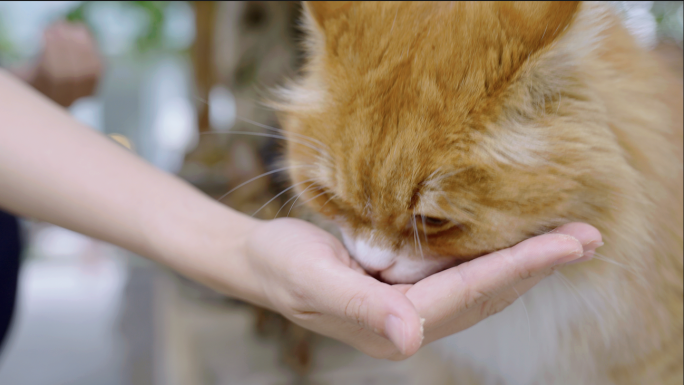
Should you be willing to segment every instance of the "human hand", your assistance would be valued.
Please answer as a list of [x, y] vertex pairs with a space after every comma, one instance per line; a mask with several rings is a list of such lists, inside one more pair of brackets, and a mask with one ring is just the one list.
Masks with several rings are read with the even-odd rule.
[[[344, 247], [336, 238], [308, 223], [292, 219], [282, 219], [262, 223], [254, 227], [247, 241], [247, 255], [255, 277], [259, 282], [266, 303], [292, 321], [306, 328], [342, 341], [375, 358], [405, 359], [415, 353], [421, 345], [463, 330], [500, 311], [558, 267], [565, 263], [591, 257], [594, 249], [600, 245], [601, 237], [597, 230], [588, 225], [578, 223], [565, 225], [551, 233], [532, 238], [508, 249], [498, 251], [431, 276], [413, 285], [390, 285], [380, 282], [369, 276], [352, 260]], [[425, 320], [421, 327], [421, 317]]]
[[[561, 226], [549, 233], [528, 239], [510, 248], [498, 251], [428, 277], [412, 285], [394, 285], [395, 289], [400, 290], [414, 303], [418, 312], [425, 320], [424, 345], [431, 342], [467, 329], [486, 318], [503, 310], [548, 275], [564, 265], [590, 260], [593, 256], [596, 249], [602, 245], [602, 237], [598, 230], [589, 225], [581, 223], [572, 223]], [[408, 357], [397, 353], [392, 359], [403, 359]]]
[[[0, 123], [0, 206], [8, 207], [18, 214], [53, 223], [120, 246], [164, 264], [183, 274], [223, 293], [274, 309], [301, 326], [342, 341], [373, 357], [399, 359], [411, 356], [421, 347], [423, 335], [430, 341], [463, 330], [503, 308], [515, 298], [510, 292], [514, 287], [521, 295], [552, 269], [555, 262], [579, 258], [583, 249], [587, 256], [600, 242], [598, 231], [589, 225], [571, 224], [519, 244], [431, 276], [413, 285], [388, 285], [371, 278], [351, 259], [342, 244], [331, 235], [308, 223], [293, 219], [258, 221], [229, 209], [176, 178], [154, 168], [90, 129], [77, 123], [64, 111], [38, 97], [20, 82], [0, 71], [0, 100], [5, 108], [4, 125]], [[424, 334], [421, 329], [421, 317], [426, 320]], [[37, 151], [35, 137], [42, 137]], [[1, 129], [19, 126], [21, 130]]]
[[66, 108], [79, 98], [91, 95], [94, 91], [101, 74], [102, 65], [95, 41], [85, 25], [62, 22], [58, 22], [47, 29], [44, 34], [44, 49], [36, 65], [33, 69], [29, 80], [32, 85], [42, 93], [62, 106]]
[[373, 357], [384, 358], [397, 353], [397, 345], [406, 356], [414, 354], [419, 348], [422, 336], [419, 316], [414, 306], [405, 295], [390, 286], [371, 277], [350, 257], [345, 248], [334, 236], [306, 222], [295, 219], [277, 219], [262, 223], [254, 227], [246, 243], [246, 255], [265, 298], [261, 302], [297, 324], [321, 334], [340, 340]]

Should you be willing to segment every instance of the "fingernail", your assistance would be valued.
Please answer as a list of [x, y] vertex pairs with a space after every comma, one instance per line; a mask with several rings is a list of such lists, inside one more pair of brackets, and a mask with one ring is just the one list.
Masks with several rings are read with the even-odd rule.
[[404, 322], [399, 318], [393, 315], [387, 315], [385, 323], [385, 334], [400, 351], [403, 354], [405, 354], [406, 348], [406, 338], [405, 333], [406, 327]]
[[583, 256], [583, 252], [581, 250], [577, 250], [557, 260], [554, 264], [554, 266], [557, 265], [566, 264], [570, 262], [578, 259], [582, 257]]
[[601, 241], [592, 241], [587, 244], [582, 246], [586, 249], [593, 250], [594, 250], [604, 245], [605, 244]]
[[592, 259], [594, 255], [595, 251], [594, 250], [590, 250], [590, 251], [585, 252], [583, 256], [580, 258], [571, 261], [566, 263], [566, 265], [571, 265], [577, 263], [584, 262]]

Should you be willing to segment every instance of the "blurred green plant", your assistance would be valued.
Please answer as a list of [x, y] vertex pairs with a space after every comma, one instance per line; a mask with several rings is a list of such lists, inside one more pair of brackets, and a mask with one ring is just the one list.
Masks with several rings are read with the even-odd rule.
[[684, 2], [680, 1], [654, 1], [651, 12], [654, 16], [658, 26], [659, 39], [669, 39], [673, 40], [681, 46], [684, 38], [684, 17], [683, 13], [684, 7]]
[[16, 62], [20, 60], [20, 56], [15, 47], [10, 40], [7, 39], [7, 34], [2, 31], [2, 26], [0, 23], [0, 65], [3, 65], [7, 63], [12, 63]]
[[[170, 1], [127, 1], [118, 3], [128, 7], [136, 8], [147, 16], [148, 21], [146, 30], [136, 39], [136, 46], [139, 52], [143, 52], [161, 47], [163, 38], [163, 30], [165, 15], [164, 11]], [[89, 14], [88, 9], [93, 6], [100, 6], [103, 2], [95, 1], [85, 1], [66, 15], [65, 19], [72, 22], [82, 22], [88, 25], [93, 32], [97, 33], [98, 29], [88, 17]]]
[[[64, 15], [54, 15], [58, 18], [63, 18], [70, 21], [86, 23], [96, 35], [102, 34], [101, 29], [94, 17], [95, 12], [92, 8], [113, 5], [113, 9], [133, 11], [124, 13], [130, 16], [139, 15], [141, 19], [134, 22], [141, 30], [135, 33], [135, 52], [142, 53], [153, 50], [164, 49], [164, 27], [166, 20], [166, 10], [171, 1], [109, 1], [105, 2], [91, 1], [84, 1], [79, 3]], [[653, 1], [650, 11], [657, 23], [658, 40], [673, 40], [682, 47], [683, 41], [683, 1]], [[21, 52], [9, 36], [0, 16], [0, 59], [3, 64], [14, 63], [23, 59]], [[615, 2], [619, 3], [628, 4], [628, 2]]]

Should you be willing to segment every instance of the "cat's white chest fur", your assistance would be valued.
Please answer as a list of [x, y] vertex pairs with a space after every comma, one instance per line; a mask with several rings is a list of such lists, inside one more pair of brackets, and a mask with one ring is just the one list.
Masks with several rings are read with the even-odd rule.
[[587, 318], [590, 307], [600, 305], [586, 302], [587, 293], [581, 293], [578, 288], [570, 288], [567, 281], [557, 273], [548, 277], [503, 311], [464, 331], [439, 341], [434, 344], [456, 367], [465, 365], [478, 374], [482, 381], [481, 385], [490, 384], [532, 385], [537, 384], [573, 384], [586, 383], [594, 378], [592, 364], [582, 363], [582, 368], [577, 368], [577, 359], [572, 357], [573, 347], [568, 345], [570, 326]]

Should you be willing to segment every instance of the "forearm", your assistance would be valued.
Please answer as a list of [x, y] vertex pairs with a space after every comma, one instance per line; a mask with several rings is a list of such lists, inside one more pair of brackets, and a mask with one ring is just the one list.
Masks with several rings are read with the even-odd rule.
[[[191, 277], [216, 286], [220, 279], [211, 275], [219, 271], [232, 277], [220, 276], [221, 287], [215, 287], [223, 292], [256, 301], [254, 290], [247, 281], [251, 273], [241, 253], [241, 242], [255, 221], [218, 204], [179, 179], [158, 170], [96, 132], [78, 123], [59, 107], [5, 72], [0, 71], [0, 206], [14, 213], [53, 223], [120, 246], [168, 265]], [[225, 282], [235, 282], [234, 287], [226, 287]]]
[[7, 69], [11, 74], [23, 81], [33, 86], [33, 82], [35, 78], [34, 74], [35, 70], [32, 66], [26, 65], [20, 67], [13, 68]]

